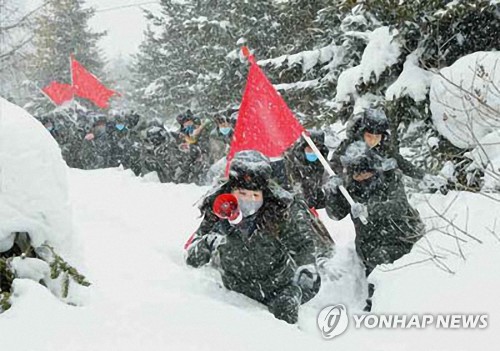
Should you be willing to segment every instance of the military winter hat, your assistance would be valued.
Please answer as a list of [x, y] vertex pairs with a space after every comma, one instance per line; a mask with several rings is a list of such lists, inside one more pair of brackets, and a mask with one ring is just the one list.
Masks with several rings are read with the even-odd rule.
[[231, 162], [229, 176], [229, 185], [233, 188], [241, 188], [251, 190], [262, 190], [266, 188], [272, 175], [272, 170], [270, 160], [266, 156], [259, 152], [254, 150], [247, 150], [236, 153]]
[[345, 154], [340, 158], [342, 164], [346, 169], [348, 173], [352, 174], [369, 171], [375, 171], [377, 168], [377, 160], [374, 154], [370, 151], [366, 145], [366, 143], [362, 141], [358, 141], [351, 144], [346, 150]]
[[382, 109], [369, 109], [364, 112], [362, 123], [362, 130], [374, 134], [386, 134], [389, 129], [389, 123], [387, 117], [385, 113]]

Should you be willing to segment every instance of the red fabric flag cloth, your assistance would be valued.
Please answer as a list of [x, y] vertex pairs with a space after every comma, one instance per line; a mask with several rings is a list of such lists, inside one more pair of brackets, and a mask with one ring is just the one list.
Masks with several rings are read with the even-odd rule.
[[269, 157], [279, 157], [300, 137], [304, 129], [282, 98], [257, 64], [253, 56], [247, 55], [251, 65], [233, 137], [227, 158], [226, 177], [229, 173], [230, 162], [237, 152], [245, 150], [257, 150]]
[[53, 81], [48, 85], [41, 89], [56, 105], [61, 105], [73, 99], [74, 91], [73, 93], [73, 88], [71, 85], [57, 82], [58, 81]]
[[104, 85], [101, 82], [73, 57], [71, 57], [71, 62], [73, 85], [75, 93], [79, 97], [87, 99], [93, 102], [97, 106], [101, 108], [108, 108], [110, 98], [115, 94], [120, 95], [114, 91], [109, 89]]

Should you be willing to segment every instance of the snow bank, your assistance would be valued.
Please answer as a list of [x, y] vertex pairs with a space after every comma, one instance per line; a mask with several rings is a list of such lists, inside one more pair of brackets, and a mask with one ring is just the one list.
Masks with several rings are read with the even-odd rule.
[[[360, 312], [359, 302], [363, 300], [363, 280], [359, 278], [359, 266], [352, 248], [354, 228], [349, 218], [334, 223], [320, 210], [320, 216], [338, 244], [338, 254], [332, 263], [339, 280], [325, 282], [318, 296], [301, 308], [298, 325], [292, 326], [276, 319], [260, 304], [223, 288], [219, 274], [213, 268], [193, 269], [185, 266], [182, 247], [186, 239], [197, 227], [200, 221], [195, 203], [208, 189], [194, 186], [145, 182], [118, 168], [92, 171], [70, 170], [70, 197], [74, 204], [76, 230], [85, 234], [83, 242], [86, 253], [87, 277], [94, 283], [91, 287], [91, 303], [81, 309], [62, 304], [42, 287], [28, 280], [15, 280], [13, 307], [0, 316], [0, 338], [3, 350], [72, 351], [106, 351], [117, 348], [122, 351], [191, 350], [330, 350], [334, 349], [351, 350], [417, 351], [426, 350], [496, 350], [498, 343], [499, 301], [495, 293], [500, 289], [498, 239], [489, 232], [500, 215], [500, 198], [489, 199], [479, 194], [451, 193], [447, 195], [415, 195], [411, 200], [419, 209], [429, 229], [426, 239], [421, 240], [410, 254], [390, 266], [380, 267], [371, 278], [377, 285], [374, 298], [374, 313], [392, 311], [404, 313], [489, 313], [491, 323], [487, 330], [440, 330], [431, 328], [426, 330], [382, 330], [354, 329], [352, 321], [346, 333], [332, 340], [323, 340], [316, 324], [317, 315], [326, 306], [337, 303], [347, 304], [349, 314]], [[480, 243], [450, 227], [445, 220], [438, 219], [432, 207], [462, 229], [466, 228]], [[431, 261], [419, 262], [430, 257], [428, 251], [436, 253], [439, 263]], [[458, 237], [465, 261], [458, 250], [456, 232]], [[448, 274], [442, 263], [455, 273]]]
[[72, 229], [72, 216], [68, 198], [67, 167], [63, 160], [58, 145], [42, 125], [24, 110], [0, 97], [0, 246], [8, 246], [12, 244], [12, 232], [28, 232], [35, 247], [47, 242], [57, 248], [61, 254], [71, 249]]
[[500, 95], [499, 91], [500, 85], [500, 52], [477, 52], [461, 58], [449, 67], [442, 69], [440, 75], [436, 75], [431, 82], [430, 101], [433, 122], [440, 134], [446, 138], [454, 145], [460, 148], [472, 148], [477, 146], [480, 140], [488, 134], [500, 128]]

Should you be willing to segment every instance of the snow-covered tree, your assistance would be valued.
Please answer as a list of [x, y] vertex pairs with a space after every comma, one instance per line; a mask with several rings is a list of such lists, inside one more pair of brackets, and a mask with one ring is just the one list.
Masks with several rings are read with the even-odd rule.
[[136, 59], [135, 70], [135, 81], [138, 99], [148, 113], [170, 116], [188, 108], [199, 111], [212, 112], [225, 109], [239, 102], [244, 84], [246, 65], [240, 60], [239, 47], [246, 43], [259, 55], [265, 56], [274, 49], [278, 23], [275, 19], [276, 14], [273, 2], [260, 0], [254, 1], [239, 0], [235, 1], [225, 0], [185, 1], [161, 0], [162, 14], [148, 13], [149, 27]]
[[133, 90], [132, 81], [131, 63], [129, 58], [122, 55], [119, 55], [108, 63], [105, 68], [106, 76], [115, 90], [121, 94], [120, 96], [115, 98], [111, 101], [113, 109], [124, 110], [133, 110], [132, 95]]
[[[97, 44], [99, 39], [104, 36], [106, 32], [95, 32], [90, 29], [88, 23], [94, 14], [94, 9], [85, 6], [85, 0], [49, 0], [35, 20], [36, 28], [33, 41], [34, 51], [29, 60], [29, 78], [36, 86], [41, 87], [54, 80], [67, 83], [71, 83], [69, 58], [72, 53], [77, 59], [90, 71], [102, 79], [104, 62], [102, 53]], [[40, 112], [46, 112], [54, 109], [34, 90], [34, 103], [30, 104], [30, 110], [37, 112], [41, 108]]]
[[25, 9], [18, 1], [12, 0], [0, 0], [0, 95], [6, 97], [10, 100], [22, 103], [23, 97], [27, 94], [23, 86], [23, 82], [26, 78], [21, 72], [25, 71], [26, 67], [26, 62], [25, 58], [33, 38], [33, 16], [41, 8], [39, 7], [27, 13]]

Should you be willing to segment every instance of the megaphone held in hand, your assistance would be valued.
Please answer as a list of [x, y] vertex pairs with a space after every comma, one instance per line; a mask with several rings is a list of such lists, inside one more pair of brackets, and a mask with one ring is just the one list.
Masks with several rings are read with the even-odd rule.
[[238, 201], [235, 195], [229, 194], [220, 194], [215, 200], [213, 204], [213, 211], [216, 216], [222, 219], [226, 219], [232, 224], [236, 224], [240, 222], [242, 218], [242, 215], [238, 205]]

